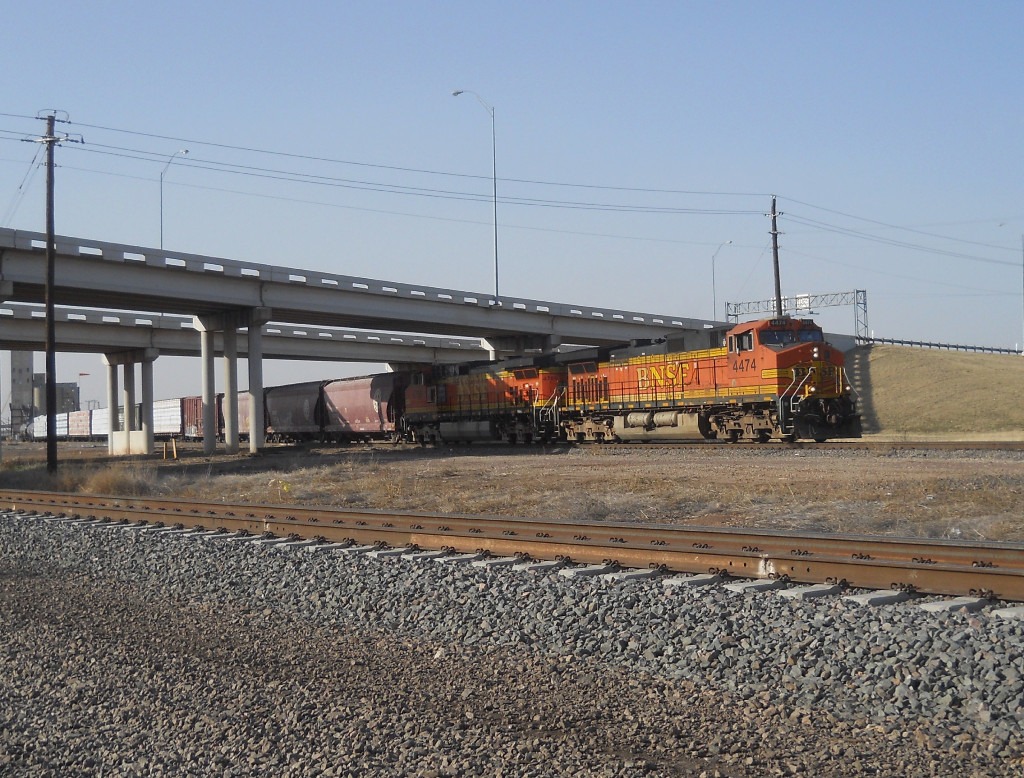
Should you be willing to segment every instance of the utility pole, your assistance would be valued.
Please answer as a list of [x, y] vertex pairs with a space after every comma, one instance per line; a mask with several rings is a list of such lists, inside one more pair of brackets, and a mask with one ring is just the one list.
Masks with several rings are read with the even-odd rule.
[[43, 117], [46, 121], [46, 135], [34, 140], [46, 144], [46, 272], [44, 288], [45, 320], [45, 387], [47, 426], [47, 471], [54, 474], [57, 470], [56, 417], [56, 406], [55, 321], [54, 313], [55, 267], [54, 188], [54, 146], [65, 140], [71, 140], [66, 136], [56, 136], [55, 131], [56, 111], [49, 111], [47, 116]]
[[777, 218], [776, 205], [776, 196], [772, 196], [771, 209], [771, 231], [773, 251], [774, 281], [775, 287], [776, 309], [776, 316], [781, 319], [783, 312], [779, 260]]
[[54, 301], [55, 271], [54, 186], [54, 145], [58, 141], [54, 133], [56, 116], [52, 113], [46, 117], [47, 124], [46, 135], [43, 141], [46, 145], [46, 268], [45, 295], [45, 327], [46, 331], [45, 356], [45, 390], [47, 413], [47, 471], [54, 474], [57, 469], [56, 419], [56, 379]]

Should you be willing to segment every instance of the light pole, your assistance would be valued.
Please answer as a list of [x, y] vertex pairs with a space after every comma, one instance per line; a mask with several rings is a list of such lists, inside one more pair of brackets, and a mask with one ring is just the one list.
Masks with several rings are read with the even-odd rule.
[[712, 256], [711, 264], [712, 272], [713, 307], [712, 321], [716, 320], [717, 314], [717, 300], [715, 284], [715, 260], [721, 248], [732, 243], [732, 240], [727, 240], [720, 244], [715, 251]]
[[164, 176], [173, 161], [179, 154], [183, 156], [189, 154], [188, 149], [181, 149], [169, 157], [166, 164], [162, 170], [159, 177], [160, 187], [160, 248], [163, 249], [163, 184]]
[[498, 243], [497, 202], [496, 175], [496, 159], [495, 130], [494, 107], [486, 102], [479, 94], [472, 90], [460, 90], [452, 91], [453, 96], [458, 96], [465, 93], [473, 94], [489, 114], [491, 119], [492, 139], [492, 190], [494, 238], [494, 265], [495, 299], [493, 304], [500, 305], [499, 288]]

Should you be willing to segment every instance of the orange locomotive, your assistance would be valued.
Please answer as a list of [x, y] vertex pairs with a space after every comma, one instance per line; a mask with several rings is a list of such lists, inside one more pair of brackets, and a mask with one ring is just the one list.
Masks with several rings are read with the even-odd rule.
[[511, 443], [539, 441], [548, 442], [558, 437], [558, 406], [564, 390], [564, 368], [526, 365], [504, 368], [488, 365], [476, 367], [455, 365], [439, 368], [434, 372], [413, 373], [406, 389], [403, 423], [406, 439], [423, 443], [442, 441], [484, 441], [503, 440]]
[[544, 357], [512, 366], [457, 366], [413, 374], [405, 395], [404, 437], [422, 442], [436, 441], [505, 440], [509, 442], [560, 439], [579, 441], [683, 440], [704, 438], [745, 439], [757, 441], [860, 437], [860, 422], [845, 374], [842, 352], [825, 342], [821, 329], [811, 320], [780, 318], [736, 325], [728, 334], [725, 347], [695, 351], [668, 351], [664, 344], [596, 350]]
[[561, 424], [570, 440], [678, 440], [722, 437], [734, 442], [742, 438], [763, 442], [773, 438], [788, 440], [808, 438], [820, 441], [836, 437], [860, 437], [860, 422], [845, 374], [843, 353], [825, 342], [821, 329], [810, 320], [784, 318], [739, 324], [730, 331], [723, 348], [656, 354], [650, 348], [629, 350], [605, 360], [569, 363], [567, 391], [561, 414]]

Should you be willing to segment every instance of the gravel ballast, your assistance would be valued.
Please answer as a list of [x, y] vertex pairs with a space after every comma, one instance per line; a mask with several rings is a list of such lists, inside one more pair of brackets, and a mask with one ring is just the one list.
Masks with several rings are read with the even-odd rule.
[[288, 775], [894, 775], [1018, 775], [1024, 768], [1024, 625], [982, 612], [931, 615], [908, 603], [871, 608], [834, 598], [793, 602], [771, 593], [736, 595], [717, 587], [693, 590], [667, 587], [658, 579], [617, 584], [470, 566], [221, 543], [151, 532], [53, 523], [7, 514], [0, 523], [0, 775]]

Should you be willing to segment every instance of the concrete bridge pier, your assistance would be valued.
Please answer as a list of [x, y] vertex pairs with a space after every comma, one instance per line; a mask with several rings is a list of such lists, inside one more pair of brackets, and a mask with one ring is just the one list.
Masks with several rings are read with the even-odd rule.
[[[103, 360], [107, 367], [107, 396], [108, 418], [107, 427], [108, 455], [140, 454], [151, 455], [154, 451], [154, 418], [153, 363], [160, 353], [157, 349], [147, 348], [104, 354]], [[135, 430], [135, 366], [141, 362], [142, 392], [141, 429]], [[125, 410], [125, 423], [122, 431], [118, 415], [118, 366], [122, 366], [123, 380], [123, 403]]]
[[212, 455], [216, 449], [217, 422], [216, 411], [216, 392], [214, 370], [215, 353], [214, 348], [214, 333], [212, 329], [201, 329], [202, 399], [203, 443], [203, 451], [205, 455]]
[[264, 322], [254, 320], [248, 327], [248, 349], [249, 407], [250, 411], [249, 426], [249, 449], [251, 454], [256, 454], [265, 444], [263, 381], [262, 360], [263, 350], [262, 327]]
[[250, 453], [256, 453], [264, 446], [262, 347], [262, 325], [271, 319], [271, 311], [267, 308], [254, 308], [218, 315], [193, 317], [193, 326], [200, 332], [201, 340], [203, 415], [203, 454], [211, 455], [216, 451], [217, 431], [215, 374], [214, 368], [215, 352], [215, 333], [221, 332], [225, 387], [223, 405], [225, 444], [225, 453], [234, 454], [239, 452], [240, 432], [238, 422], [238, 329], [247, 328], [247, 350], [249, 383], [250, 417], [249, 421]]

